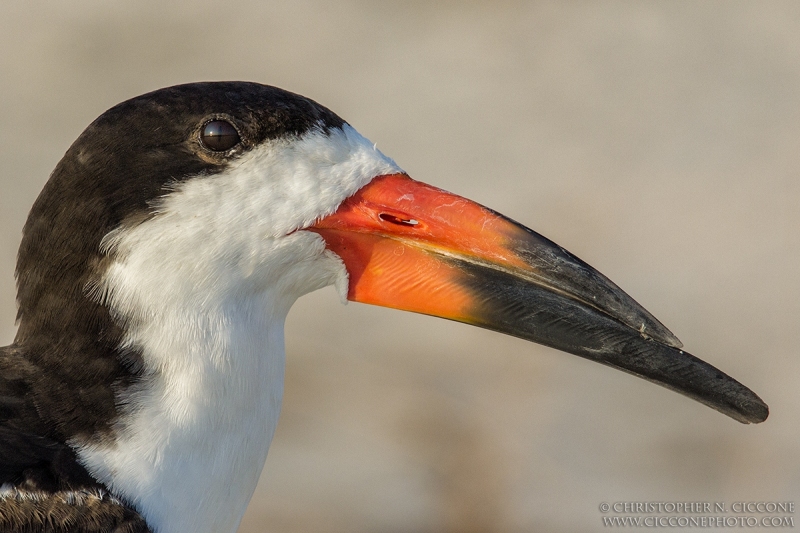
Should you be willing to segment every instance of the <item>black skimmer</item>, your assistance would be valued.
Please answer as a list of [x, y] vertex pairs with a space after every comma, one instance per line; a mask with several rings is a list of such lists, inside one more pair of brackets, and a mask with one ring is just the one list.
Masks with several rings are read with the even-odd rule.
[[523, 226], [469, 200], [416, 181], [335, 113], [302, 96], [252, 82], [193, 83], [156, 91], [119, 104], [95, 120], [66, 152], [30, 212], [18, 257], [18, 331], [14, 343], [0, 350], [0, 530], [26, 531], [235, 532], [261, 473], [280, 410], [284, 369], [284, 320], [295, 299], [332, 283], [346, 299], [448, 318], [534, 341], [629, 372], [686, 395], [746, 424], [764, 421], [769, 409], [751, 390], [685, 351], [671, 332], [607, 278], [559, 246]]

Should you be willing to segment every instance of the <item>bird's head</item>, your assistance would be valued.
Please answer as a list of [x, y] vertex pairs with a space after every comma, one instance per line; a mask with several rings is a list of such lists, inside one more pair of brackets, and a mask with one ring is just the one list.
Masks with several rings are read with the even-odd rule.
[[758, 422], [767, 417], [767, 407], [752, 392], [715, 368], [682, 351], [679, 340], [639, 304], [596, 270], [559, 246], [519, 224], [469, 200], [416, 181], [337, 115], [309, 99], [275, 88], [251, 83], [195, 83], [164, 89], [118, 104], [92, 123], [67, 152], [36, 203], [27, 224], [19, 261], [20, 342], [57, 321], [64, 323], [64, 303], [97, 314], [107, 310], [120, 325], [159, 315], [159, 309], [173, 300], [185, 306], [223, 306], [265, 293], [273, 308], [251, 310], [284, 316], [297, 296], [333, 283], [347, 299], [449, 318], [530, 340], [604, 363], [681, 392], [743, 422]]
[[683, 351], [676, 337], [640, 305], [600, 273], [553, 242], [477, 203], [411, 179], [401, 168], [334, 113], [304, 97], [253, 83], [193, 83], [155, 91], [115, 106], [92, 123], [67, 151], [30, 212], [18, 258], [19, 327], [13, 352], [25, 356], [25, 368], [36, 370], [30, 390], [44, 433], [70, 445], [92, 478], [132, 504], [156, 531], [234, 531], [253, 492], [277, 422], [283, 386], [283, 322], [297, 297], [327, 285], [337, 285], [342, 298], [447, 318], [530, 340], [609, 365], [685, 394], [744, 423], [764, 421], [769, 409], [754, 393], [719, 370]]

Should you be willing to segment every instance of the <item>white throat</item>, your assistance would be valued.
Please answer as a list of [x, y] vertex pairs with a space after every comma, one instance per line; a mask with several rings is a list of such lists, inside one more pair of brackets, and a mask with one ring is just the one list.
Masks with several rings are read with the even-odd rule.
[[73, 443], [85, 466], [116, 495], [133, 503], [156, 533], [229, 533], [235, 532], [259, 478], [278, 419], [281, 404], [285, 358], [283, 332], [285, 318], [293, 302], [303, 294], [334, 283], [344, 295], [348, 278], [340, 258], [326, 251], [319, 235], [299, 230], [335, 210], [340, 203], [376, 176], [402, 171], [348, 125], [328, 135], [316, 130], [294, 141], [271, 141], [243, 156], [224, 173], [188, 179], [162, 200], [155, 216], [135, 226], [119, 228], [103, 242], [114, 258], [101, 283], [91, 289], [127, 327], [123, 345], [142, 353], [145, 379], [118, 399], [121, 413], [113, 442], [99, 444]]

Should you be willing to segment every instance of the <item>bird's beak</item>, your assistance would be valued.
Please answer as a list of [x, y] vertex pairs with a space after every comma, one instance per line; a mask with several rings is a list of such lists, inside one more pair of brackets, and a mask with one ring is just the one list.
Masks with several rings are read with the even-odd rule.
[[398, 174], [378, 177], [348, 199], [333, 213], [307, 229], [322, 235], [329, 249], [342, 258], [349, 275], [348, 299], [451, 319], [523, 338], [603, 363], [649, 380], [693, 398], [744, 423], [758, 423], [768, 418], [768, 406], [753, 392], [714, 367], [681, 350], [681, 342], [653, 316], [606, 277], [558, 245], [527, 228], [479, 204]]

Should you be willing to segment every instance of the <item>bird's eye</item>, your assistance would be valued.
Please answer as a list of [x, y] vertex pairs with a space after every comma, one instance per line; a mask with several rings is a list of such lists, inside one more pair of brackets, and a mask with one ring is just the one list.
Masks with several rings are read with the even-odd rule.
[[240, 141], [239, 134], [232, 124], [223, 120], [215, 120], [206, 124], [203, 128], [201, 134], [201, 142], [207, 149], [218, 152], [226, 151], [237, 145]]

